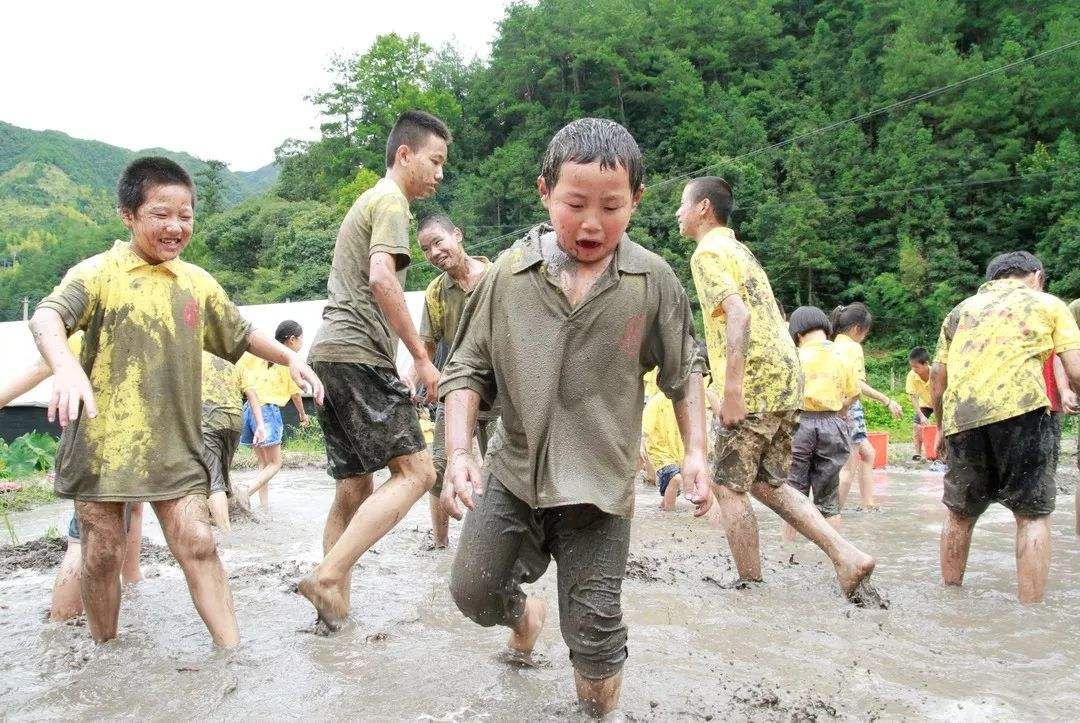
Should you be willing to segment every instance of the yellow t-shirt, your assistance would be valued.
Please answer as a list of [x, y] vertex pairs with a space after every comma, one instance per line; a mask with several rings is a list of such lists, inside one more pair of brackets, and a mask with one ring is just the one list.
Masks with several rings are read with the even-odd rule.
[[905, 389], [908, 395], [917, 395], [917, 401], [919, 406], [925, 408], [933, 407], [931, 391], [931, 380], [929, 376], [925, 381], [912, 369], [907, 374]]
[[237, 363], [237, 367], [248, 385], [244, 388], [254, 388], [259, 400], [260, 404], [273, 404], [277, 406], [285, 406], [294, 394], [301, 394], [302, 391], [292, 378], [287, 367], [275, 364], [269, 364], [265, 361], [249, 353], [245, 353]]
[[670, 399], [660, 392], [649, 399], [644, 409], [642, 419], [642, 433], [646, 438], [646, 448], [650, 461], [657, 470], [669, 465], [681, 466], [685, 455], [673, 404]]
[[847, 400], [858, 394], [859, 388], [856, 370], [848, 356], [841, 352], [834, 342], [823, 340], [804, 343], [799, 348], [799, 356], [804, 376], [804, 386], [802, 411], [825, 411], [840, 412]]
[[722, 302], [731, 295], [739, 295], [750, 313], [749, 334], [744, 383], [744, 400], [749, 413], [759, 413], [797, 410], [802, 402], [802, 376], [798, 353], [779, 310], [766, 273], [750, 250], [736, 239], [733, 230], [720, 226], [709, 232], [698, 244], [691, 259], [692, 275], [702, 309], [707, 344], [714, 384], [718, 390], [723, 390], [726, 365], [726, 327]]
[[834, 342], [837, 348], [845, 357], [851, 365], [856, 369], [857, 379], [860, 383], [866, 381], [865, 359], [863, 349], [860, 343], [854, 340], [846, 334], [841, 333], [836, 335]]
[[644, 393], [645, 398], [649, 399], [656, 395], [661, 393], [657, 384], [658, 368], [655, 367], [651, 370], [643, 375]]
[[947, 435], [1015, 417], [1048, 405], [1043, 369], [1048, 354], [1080, 349], [1080, 329], [1066, 305], [1059, 298], [1031, 289], [1020, 279], [1000, 279], [984, 284], [977, 293], [958, 304], [947, 316], [942, 324], [935, 361], [946, 366], [947, 386], [943, 399], [942, 433]]

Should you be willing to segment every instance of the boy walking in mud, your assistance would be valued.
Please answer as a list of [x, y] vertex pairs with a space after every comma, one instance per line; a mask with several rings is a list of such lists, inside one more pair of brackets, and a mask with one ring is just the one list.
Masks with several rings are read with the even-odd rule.
[[[526, 595], [519, 584], [538, 580], [554, 558], [557, 568], [561, 631], [570, 651], [579, 700], [588, 714], [601, 716], [617, 706], [628, 635], [622, 620], [621, 585], [626, 566], [643, 400], [642, 373], [658, 365], [658, 387], [673, 400], [686, 451], [681, 467], [688, 497], [704, 515], [711, 499], [706, 465], [702, 362], [697, 355], [688, 300], [674, 273], [663, 260], [630, 240], [624, 232], [642, 194], [643, 162], [639, 147], [626, 129], [613, 121], [588, 118], [572, 122], [557, 133], [548, 145], [537, 186], [551, 223], [539, 225], [496, 261], [465, 308], [458, 337], [440, 385], [446, 408], [447, 475], [441, 499], [455, 519], [468, 509], [451, 575], [450, 590], [460, 611], [482, 626], [509, 626], [511, 653], [528, 660], [545, 620], [546, 602]], [[502, 412], [482, 475], [469, 450], [478, 407], [498, 397]]]
[[[55, 488], [58, 496], [75, 500], [82, 547], [82, 596], [92, 637], [100, 643], [116, 637], [120, 598], [120, 570], [124, 557], [124, 506], [126, 502], [150, 501], [170, 548], [184, 572], [195, 604], [217, 646], [229, 647], [240, 642], [232, 598], [209, 525], [207, 505], [208, 474], [202, 457], [201, 410], [201, 355], [204, 348], [231, 361], [247, 350], [271, 361], [289, 365], [295, 379], [310, 383], [317, 398], [321, 398], [321, 385], [312, 371], [288, 350], [253, 330], [208, 273], [177, 258], [191, 238], [195, 203], [194, 186], [187, 172], [171, 160], [146, 156], [133, 161], [123, 172], [118, 187], [118, 210], [132, 238], [74, 266], [37, 309], [29, 324], [38, 348], [55, 375], [48, 416], [65, 428], [57, 458]], [[67, 337], [78, 329], [86, 332], [78, 360], [68, 348]]]
[[[428, 404], [436, 400], [439, 373], [408, 312], [403, 289], [410, 253], [410, 201], [432, 196], [441, 180], [452, 134], [442, 121], [426, 112], [408, 111], [397, 120], [387, 140], [386, 176], [357, 199], [343, 221], [337, 238], [328, 284], [328, 301], [309, 356], [316, 371], [327, 382], [326, 403], [320, 410], [320, 421], [325, 440], [330, 473], [336, 481], [336, 491], [323, 534], [324, 559], [311, 574], [299, 582], [297, 590], [314, 605], [320, 625], [336, 631], [348, 616], [350, 572], [363, 553], [388, 532], [435, 482], [435, 474], [409, 389], [397, 374], [395, 360], [398, 337], [411, 354], [417, 382], [425, 388]], [[388, 466], [392, 476], [373, 493], [373, 473]]]
[[1041, 368], [1051, 351], [1058, 354], [1073, 392], [1080, 392], [1080, 329], [1063, 301], [1041, 291], [1043, 266], [1033, 254], [1021, 251], [997, 255], [987, 264], [986, 283], [974, 295], [959, 303], [946, 317], [941, 328], [933, 373], [933, 400], [943, 430], [938, 450], [947, 450], [948, 467], [944, 480], [943, 502], [948, 509], [940, 540], [941, 571], [945, 585], [962, 585], [975, 521], [995, 501], [1012, 510], [1017, 524], [1016, 551], [1019, 602], [1026, 603], [1042, 602], [1049, 571], [1051, 536], [1049, 517], [1056, 504], [1056, 436]]
[[825, 552], [834, 565], [843, 594], [850, 599], [872, 594], [869, 586], [862, 586], [874, 570], [875, 560], [845, 540], [822, 516], [809, 499], [785, 483], [790, 465], [792, 441], [802, 397], [803, 381], [798, 352], [778, 307], [767, 276], [751, 251], [737, 239], [728, 224], [733, 205], [731, 186], [719, 177], [701, 177], [686, 183], [676, 215], [681, 234], [698, 242], [690, 264], [701, 306], [712, 373], [718, 390], [722, 390], [720, 433], [717, 440], [713, 474], [731, 552], [742, 580], [758, 581], [762, 579], [758, 526], [746, 493], [752, 494]]

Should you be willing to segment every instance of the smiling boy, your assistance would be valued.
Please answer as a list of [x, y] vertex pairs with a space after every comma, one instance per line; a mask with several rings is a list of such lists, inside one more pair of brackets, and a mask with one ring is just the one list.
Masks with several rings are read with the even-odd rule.
[[[197, 609], [218, 646], [235, 646], [239, 638], [231, 594], [210, 528], [206, 497], [209, 485], [201, 431], [201, 356], [204, 349], [233, 362], [245, 351], [289, 367], [295, 380], [309, 383], [317, 400], [323, 395], [318, 378], [294, 353], [252, 329], [209, 273], [178, 258], [192, 237], [195, 201], [193, 181], [179, 165], [163, 157], [135, 159], [124, 171], [118, 185], [118, 211], [132, 238], [74, 266], [35, 312], [30, 325], [37, 347], [55, 374], [48, 415], [65, 429], [57, 459], [55, 487], [58, 496], [75, 499], [82, 544], [82, 593], [91, 634], [98, 643], [116, 637], [120, 597], [119, 576], [125, 541], [123, 511], [125, 502], [151, 502], [167, 542], [184, 573]], [[67, 336], [79, 330], [86, 332], [78, 360], [68, 349]]]
[[[448, 467], [442, 498], [452, 516], [461, 519], [461, 503], [468, 509], [451, 575], [451, 592], [460, 611], [480, 625], [511, 627], [508, 646], [515, 655], [529, 657], [544, 623], [547, 603], [527, 596], [519, 584], [536, 581], [555, 559], [562, 635], [569, 648], [579, 699], [588, 713], [599, 716], [613, 709], [618, 701], [627, 636], [621, 610], [621, 585], [626, 565], [643, 402], [643, 373], [658, 365], [658, 387], [674, 401], [686, 452], [681, 469], [698, 516], [708, 510], [710, 481], [705, 462], [705, 425], [701, 361], [692, 334], [692, 316], [686, 295], [674, 273], [661, 258], [630, 240], [624, 232], [643, 192], [643, 159], [634, 137], [614, 121], [588, 118], [570, 123], [553, 137], [545, 154], [537, 189], [550, 217], [497, 259], [465, 308], [459, 334], [440, 385], [446, 408]], [[481, 474], [470, 452], [472, 432], [480, 401], [490, 404], [498, 396], [502, 415]]]

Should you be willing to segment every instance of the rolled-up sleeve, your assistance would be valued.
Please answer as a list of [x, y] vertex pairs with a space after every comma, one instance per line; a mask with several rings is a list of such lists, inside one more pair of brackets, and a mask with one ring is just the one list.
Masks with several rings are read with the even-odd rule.
[[695, 372], [704, 373], [705, 363], [693, 334], [693, 315], [684, 289], [669, 267], [659, 273], [657, 313], [647, 344], [646, 367], [658, 366], [657, 385], [666, 396], [674, 401], [679, 401], [685, 396], [690, 376]]
[[37, 308], [51, 309], [60, 316], [68, 334], [85, 329], [90, 317], [90, 311], [96, 299], [98, 286], [98, 275], [104, 272], [104, 267], [93, 258], [74, 266], [49, 295], [38, 304]]
[[452, 349], [443, 370], [439, 385], [440, 400], [444, 401], [450, 392], [460, 389], [470, 389], [479, 394], [482, 400], [482, 408], [489, 409], [496, 399], [497, 389], [491, 353], [491, 337], [495, 273], [488, 273], [477, 287], [464, 308]]

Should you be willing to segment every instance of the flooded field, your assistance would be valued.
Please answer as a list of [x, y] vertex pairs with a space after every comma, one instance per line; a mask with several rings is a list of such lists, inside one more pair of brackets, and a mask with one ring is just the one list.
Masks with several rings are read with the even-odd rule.
[[[892, 471], [877, 478], [882, 512], [845, 514], [845, 533], [879, 560], [875, 581], [892, 602], [888, 610], [860, 610], [841, 601], [825, 557], [805, 541], [793, 556], [780, 548], [778, 518], [758, 506], [767, 583], [737, 590], [726, 543], [715, 528], [692, 519], [687, 507], [661, 514], [655, 488], [640, 489], [623, 603], [631, 635], [619, 716], [629, 720], [712, 719], [782, 720], [820, 718], [1067, 719], [1080, 710], [1080, 539], [1074, 535], [1073, 495], [1059, 494], [1053, 529], [1053, 560], [1046, 604], [1023, 608], [1016, 603], [1012, 515], [994, 506], [976, 528], [965, 588], [945, 589], [938, 583], [937, 538], [943, 515], [940, 474]], [[5, 719], [80, 718], [286, 718], [388, 720], [561, 719], [578, 717], [569, 663], [553, 606], [538, 648], [547, 662], [539, 669], [510, 669], [496, 658], [507, 632], [474, 626], [453, 607], [446, 585], [458, 528], [453, 526], [451, 550], [429, 550], [427, 505], [425, 500], [365, 558], [353, 580], [353, 623], [332, 639], [308, 633], [315, 616], [306, 602], [291, 592], [289, 584], [318, 560], [321, 526], [332, 495], [331, 481], [319, 470], [289, 470], [271, 484], [272, 520], [238, 527], [219, 544], [234, 592], [244, 644], [237, 652], [216, 653], [191, 603], [179, 569], [158, 554], [143, 567], [149, 578], [124, 592], [118, 641], [94, 646], [82, 621], [56, 626], [44, 622], [54, 569], [0, 570], [0, 711]], [[23, 541], [67, 524], [70, 502], [12, 515]], [[555, 574], [551, 570], [531, 591], [554, 601]], [[144, 533], [153, 541], [163, 541], [151, 514]]]

